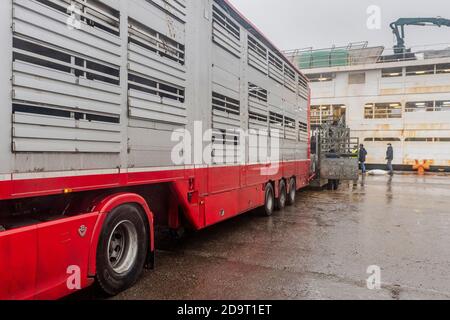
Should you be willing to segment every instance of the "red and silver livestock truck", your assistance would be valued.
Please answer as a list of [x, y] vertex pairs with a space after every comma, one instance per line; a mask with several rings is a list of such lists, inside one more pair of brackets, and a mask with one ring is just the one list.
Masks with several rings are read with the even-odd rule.
[[[288, 59], [226, 0], [2, 0], [0, 4], [0, 102], [0, 299], [57, 299], [96, 282], [110, 296], [134, 285], [145, 267], [152, 268], [154, 261], [154, 227], [158, 225], [174, 230], [184, 227], [199, 230], [257, 208], [267, 215], [295, 200], [296, 191], [308, 185], [310, 177], [309, 89], [307, 80]], [[265, 149], [277, 144], [279, 157], [253, 156], [252, 138], [237, 132], [254, 131], [260, 140], [271, 138]], [[229, 157], [229, 152], [243, 147], [244, 157]]]

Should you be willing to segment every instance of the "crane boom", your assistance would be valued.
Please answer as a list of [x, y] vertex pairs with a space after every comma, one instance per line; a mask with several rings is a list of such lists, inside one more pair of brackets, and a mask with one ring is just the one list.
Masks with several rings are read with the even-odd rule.
[[397, 43], [394, 47], [394, 52], [397, 54], [402, 54], [406, 52], [405, 39], [405, 27], [410, 25], [415, 26], [436, 26], [440, 27], [445, 26], [450, 27], [450, 20], [443, 18], [437, 17], [439, 18], [401, 18], [391, 24], [390, 26], [393, 32], [397, 39]]

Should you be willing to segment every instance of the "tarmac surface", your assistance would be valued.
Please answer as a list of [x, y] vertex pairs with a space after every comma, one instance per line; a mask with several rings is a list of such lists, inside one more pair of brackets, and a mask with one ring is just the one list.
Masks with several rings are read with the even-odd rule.
[[[367, 177], [356, 186], [344, 185], [337, 191], [306, 190], [299, 193], [296, 204], [267, 218], [254, 213], [246, 214], [200, 232], [188, 235], [178, 242], [159, 240], [156, 259], [157, 263], [155, 271], [145, 271], [140, 281], [131, 289], [119, 295], [115, 299], [361, 299], [450, 299], [450, 176], [440, 175], [428, 175], [423, 177], [399, 174], [392, 178], [385, 176]], [[380, 270], [381, 288], [369, 290], [366, 280], [372, 275], [366, 272], [371, 265]]]

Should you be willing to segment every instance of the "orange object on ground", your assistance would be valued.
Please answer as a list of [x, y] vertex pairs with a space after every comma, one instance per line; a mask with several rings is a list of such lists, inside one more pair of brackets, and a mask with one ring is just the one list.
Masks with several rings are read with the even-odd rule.
[[430, 170], [431, 165], [431, 161], [427, 160], [422, 160], [424, 161], [419, 162], [419, 160], [415, 160], [415, 164], [413, 165], [413, 169], [418, 171], [419, 176], [420, 175], [424, 175], [426, 170]]

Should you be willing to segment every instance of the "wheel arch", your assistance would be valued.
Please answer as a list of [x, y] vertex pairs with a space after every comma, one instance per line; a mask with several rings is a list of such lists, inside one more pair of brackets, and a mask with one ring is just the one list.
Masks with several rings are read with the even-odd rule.
[[110, 195], [99, 200], [93, 205], [93, 212], [97, 212], [99, 216], [95, 225], [90, 244], [88, 267], [88, 276], [93, 277], [96, 275], [97, 268], [96, 263], [97, 250], [98, 244], [104, 223], [109, 213], [113, 211], [116, 208], [126, 204], [130, 204], [138, 206], [147, 219], [149, 231], [149, 249], [147, 261], [149, 265], [153, 266], [155, 249], [154, 244], [154, 216], [147, 203], [143, 197], [134, 193], [119, 193]]

